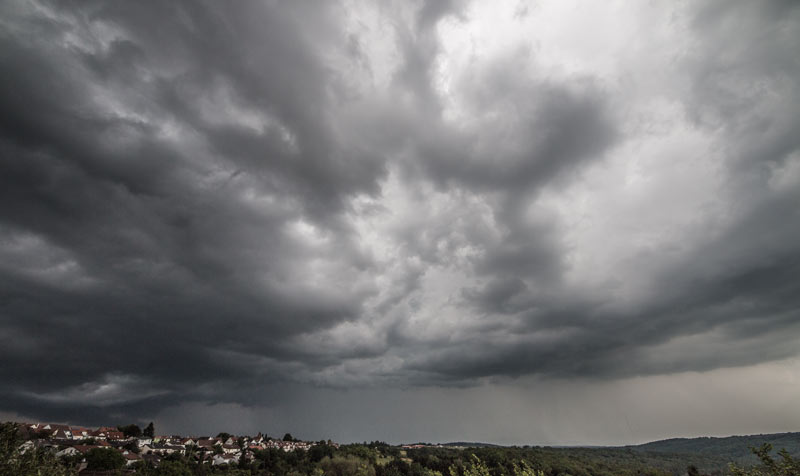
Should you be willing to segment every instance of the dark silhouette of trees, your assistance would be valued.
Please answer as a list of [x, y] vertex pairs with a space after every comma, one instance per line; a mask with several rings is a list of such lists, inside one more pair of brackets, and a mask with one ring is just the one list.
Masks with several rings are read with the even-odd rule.
[[142, 436], [142, 432], [141, 428], [137, 425], [133, 424], [122, 426], [117, 426], [118, 430], [122, 432], [126, 437], [138, 437]]
[[120, 452], [115, 449], [105, 448], [93, 448], [86, 453], [87, 470], [114, 470], [121, 469], [125, 464], [125, 458]]

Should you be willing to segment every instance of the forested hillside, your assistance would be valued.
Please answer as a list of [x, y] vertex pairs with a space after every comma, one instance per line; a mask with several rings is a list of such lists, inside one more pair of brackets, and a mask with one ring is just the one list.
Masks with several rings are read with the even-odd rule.
[[756, 456], [751, 452], [750, 447], [759, 447], [767, 442], [777, 450], [785, 449], [794, 457], [800, 456], [800, 431], [791, 433], [766, 434], [739, 436], [719, 437], [677, 438], [657, 441], [635, 446], [625, 447], [642, 452], [646, 452], [701, 455], [707, 457], [712, 461], [721, 460], [746, 464], [754, 464], [757, 460]]

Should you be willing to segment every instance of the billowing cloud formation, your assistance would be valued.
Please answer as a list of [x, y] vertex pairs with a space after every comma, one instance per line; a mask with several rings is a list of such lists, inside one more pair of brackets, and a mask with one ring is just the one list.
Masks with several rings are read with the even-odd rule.
[[0, 296], [0, 409], [43, 418], [103, 419], [115, 414], [139, 418], [176, 404], [268, 405], [287, 396], [285, 388], [340, 387], [462, 387], [519, 377], [612, 379], [743, 366], [795, 357], [800, 343], [800, 62], [800, 9], [792, 2], [715, 2], [688, 5], [592, 5], [461, 2], [304, 4], [299, 2], [215, 3], [12, 2], [3, 6], [0, 34]]

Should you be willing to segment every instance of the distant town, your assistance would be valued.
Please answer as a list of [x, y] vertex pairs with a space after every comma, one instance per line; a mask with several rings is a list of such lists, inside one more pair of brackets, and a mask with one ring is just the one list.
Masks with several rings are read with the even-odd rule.
[[[93, 450], [115, 450], [120, 453], [129, 467], [141, 462], [156, 466], [165, 458], [173, 459], [177, 456], [190, 459], [198, 463], [212, 466], [238, 464], [244, 458], [245, 462], [252, 461], [258, 451], [273, 449], [285, 452], [306, 451], [317, 445], [326, 445], [338, 449], [340, 445], [330, 440], [306, 441], [298, 439], [287, 433], [281, 438], [274, 438], [259, 433], [254, 436], [223, 433], [212, 436], [156, 435], [152, 422], [143, 429], [134, 424], [114, 427], [102, 426], [95, 429], [79, 426], [48, 423], [24, 423], [16, 422], [16, 426], [20, 437], [25, 441], [20, 448], [22, 452], [38, 449], [46, 449], [55, 452], [57, 457], [70, 458], [77, 462], [79, 471], [87, 466], [87, 455]], [[399, 446], [405, 449], [415, 449], [441, 446], [417, 443]]]
[[279, 439], [266, 436], [259, 433], [254, 436], [221, 433], [214, 437], [206, 436], [156, 435], [152, 423], [143, 429], [133, 424], [125, 426], [92, 428], [48, 423], [16, 423], [20, 435], [25, 441], [22, 446], [22, 451], [40, 448], [54, 450], [59, 457], [70, 457], [81, 459], [79, 469], [86, 466], [86, 455], [96, 449], [113, 449], [118, 451], [124, 458], [128, 467], [140, 462], [148, 462], [157, 467], [161, 459], [175, 455], [191, 458], [199, 463], [216, 466], [237, 463], [243, 458], [248, 461], [253, 459], [256, 451], [274, 449], [286, 452], [299, 451], [306, 451], [318, 444], [323, 444], [338, 448], [338, 444], [330, 440], [314, 442], [298, 440], [288, 434]]

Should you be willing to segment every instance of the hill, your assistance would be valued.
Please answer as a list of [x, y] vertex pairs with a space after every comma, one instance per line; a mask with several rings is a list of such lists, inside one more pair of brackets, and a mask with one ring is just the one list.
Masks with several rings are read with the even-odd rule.
[[758, 447], [765, 443], [771, 444], [775, 450], [785, 449], [795, 457], [800, 456], [800, 431], [791, 433], [765, 434], [739, 436], [719, 437], [675, 438], [656, 441], [639, 445], [624, 447], [635, 451], [646, 452], [681, 454], [692, 454], [727, 459], [728, 461], [745, 464], [753, 464], [757, 460], [748, 448], [752, 447]]
[[485, 447], [494, 448], [500, 448], [504, 446], [495, 444], [479, 442], [449, 442], [439, 445], [444, 447], [465, 448], [481, 448]]

